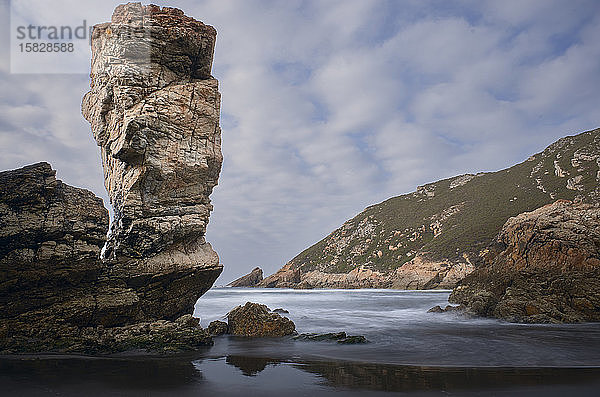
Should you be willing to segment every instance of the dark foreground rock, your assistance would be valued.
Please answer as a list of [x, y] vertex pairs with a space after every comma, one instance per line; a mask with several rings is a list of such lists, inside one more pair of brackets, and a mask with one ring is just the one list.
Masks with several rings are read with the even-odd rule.
[[213, 344], [212, 338], [207, 331], [192, 323], [178, 320], [174, 321], [160, 320], [152, 322], [145, 322], [119, 327], [78, 327], [64, 323], [59, 325], [50, 323], [37, 327], [34, 331], [32, 326], [8, 330], [9, 336], [4, 335], [0, 349], [1, 354], [48, 352], [98, 354], [109, 354], [123, 352], [141, 351], [156, 353], [175, 353], [189, 351], [195, 351], [205, 346], [209, 346]]
[[563, 199], [554, 203], [509, 219], [504, 226], [485, 258], [485, 266], [478, 269], [462, 281], [452, 293], [448, 301], [466, 306], [469, 312], [480, 316], [493, 317], [515, 322], [534, 323], [567, 323], [593, 321], [600, 321], [600, 205], [576, 204]]
[[56, 179], [56, 173], [48, 163], [39, 163], [16, 170], [0, 172], [0, 353], [49, 352], [111, 353], [128, 350], [149, 350], [162, 352], [190, 350], [213, 343], [208, 334], [198, 326], [198, 320], [187, 314], [173, 321], [148, 315], [141, 302], [150, 298], [144, 294], [147, 289], [144, 285], [131, 286], [130, 280], [99, 259], [108, 227], [108, 213], [100, 199], [87, 190], [71, 187]]
[[295, 331], [295, 324], [291, 320], [276, 313], [272, 313], [266, 305], [248, 302], [243, 306], [239, 306], [235, 308], [228, 313], [228, 330], [230, 334], [235, 335], [253, 337], [279, 337], [288, 335], [292, 335]]
[[57, 180], [49, 164], [43, 163], [0, 174], [0, 352], [65, 352], [108, 353], [139, 349], [162, 352], [193, 350], [213, 342], [207, 332], [201, 329], [192, 314], [196, 300], [209, 289], [222, 270], [218, 257], [204, 237], [212, 207], [209, 196], [217, 183], [222, 161], [219, 120], [220, 98], [218, 82], [210, 75], [216, 31], [211, 27], [184, 15], [180, 9], [128, 3], [117, 7], [110, 22], [95, 26], [92, 37], [91, 91], [85, 95], [81, 109], [101, 150], [105, 182], [114, 211], [114, 220], [107, 240], [108, 214], [101, 200], [88, 191], [68, 186]]
[[239, 278], [231, 282], [226, 286], [235, 287], [253, 287], [258, 285], [263, 279], [263, 271], [259, 267], [255, 267], [250, 273]]

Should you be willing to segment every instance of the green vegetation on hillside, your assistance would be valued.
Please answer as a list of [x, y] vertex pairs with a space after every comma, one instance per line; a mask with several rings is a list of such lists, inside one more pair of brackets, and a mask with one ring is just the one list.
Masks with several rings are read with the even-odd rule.
[[530, 211], [560, 199], [594, 201], [599, 200], [600, 156], [600, 128], [557, 141], [542, 152], [517, 165], [501, 171], [460, 176], [439, 181], [418, 188], [416, 192], [391, 198], [381, 203], [369, 207], [325, 238], [296, 256], [291, 262], [295, 268], [301, 267], [305, 271], [318, 270], [330, 273], [345, 273], [360, 265], [383, 271], [395, 269], [419, 254], [425, 254], [433, 259], [450, 261], [467, 260], [474, 261], [482, 250], [492, 241], [508, 218], [523, 212]]

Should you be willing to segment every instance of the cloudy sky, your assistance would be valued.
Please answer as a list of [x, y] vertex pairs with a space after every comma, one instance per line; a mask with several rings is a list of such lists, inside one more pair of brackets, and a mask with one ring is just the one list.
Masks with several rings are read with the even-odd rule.
[[[207, 234], [226, 268], [217, 283], [223, 284], [259, 265], [268, 274], [369, 205], [414, 190], [415, 186], [461, 173], [498, 170], [520, 162], [557, 139], [600, 126], [600, 2], [593, 0], [428, 1], [424, 0], [335, 0], [295, 1], [209, 0], [160, 3], [181, 8], [189, 15], [215, 26], [218, 32], [213, 75], [221, 81], [224, 166], [219, 183], [212, 196], [214, 209]], [[0, 75], [0, 169], [11, 169], [39, 161], [50, 161], [64, 182], [92, 190], [109, 204], [103, 184], [99, 153], [87, 123], [80, 114], [80, 99], [89, 87], [88, 69], [69, 74], [18, 73], [10, 67], [9, 51], [15, 45], [9, 1], [0, 0], [2, 17]], [[108, 21], [117, 1], [21, 0], [35, 5], [35, 19], [52, 24], [56, 17], [73, 25]]]

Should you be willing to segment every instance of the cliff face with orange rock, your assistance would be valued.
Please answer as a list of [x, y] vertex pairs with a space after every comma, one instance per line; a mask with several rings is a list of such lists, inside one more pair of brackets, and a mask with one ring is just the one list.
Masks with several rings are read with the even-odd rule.
[[600, 321], [600, 205], [576, 203], [560, 200], [533, 211], [521, 214], [508, 220], [485, 256], [485, 264], [465, 278], [450, 296], [450, 302], [464, 305], [468, 311], [476, 315], [527, 323]]

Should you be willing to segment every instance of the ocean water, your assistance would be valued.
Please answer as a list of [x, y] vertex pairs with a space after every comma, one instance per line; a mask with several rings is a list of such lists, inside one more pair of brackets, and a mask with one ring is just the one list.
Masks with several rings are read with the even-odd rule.
[[[327, 342], [293, 342], [277, 339], [256, 345], [252, 340], [228, 340], [225, 349], [247, 354], [259, 353], [286, 358], [351, 360], [385, 364], [487, 367], [553, 367], [600, 366], [600, 324], [536, 325], [513, 324], [491, 319], [468, 319], [454, 314], [426, 313], [434, 305], [446, 306], [450, 291], [423, 291], [379, 290], [372, 289], [354, 290], [301, 290], [217, 288], [211, 290], [197, 301], [194, 315], [200, 317], [202, 327], [217, 319], [223, 319], [229, 310], [248, 301], [266, 304], [270, 309], [283, 308], [289, 311], [288, 317], [294, 321], [298, 332], [327, 332], [344, 331], [352, 335], [364, 335], [371, 343], [364, 345], [341, 346]], [[219, 352], [220, 342], [213, 351]]]
[[362, 345], [340, 345], [334, 342], [295, 341], [289, 338], [271, 338], [255, 339], [227, 336], [215, 338], [215, 345], [195, 353], [166, 357], [124, 354], [110, 357], [52, 356], [0, 357], [0, 395], [108, 396], [318, 396], [322, 395], [357, 396], [373, 395], [448, 396], [563, 396], [568, 394], [580, 396], [596, 396], [600, 387], [600, 324], [548, 325], [520, 325], [485, 319], [470, 319], [451, 314], [426, 313], [430, 307], [447, 304], [449, 291], [343, 290], [294, 290], [213, 288], [197, 301], [195, 312], [204, 327], [216, 319], [223, 319], [229, 310], [248, 301], [266, 304], [272, 309], [283, 308], [290, 312], [286, 315], [295, 322], [298, 332], [329, 332], [344, 331], [351, 335], [364, 335], [370, 342]]

